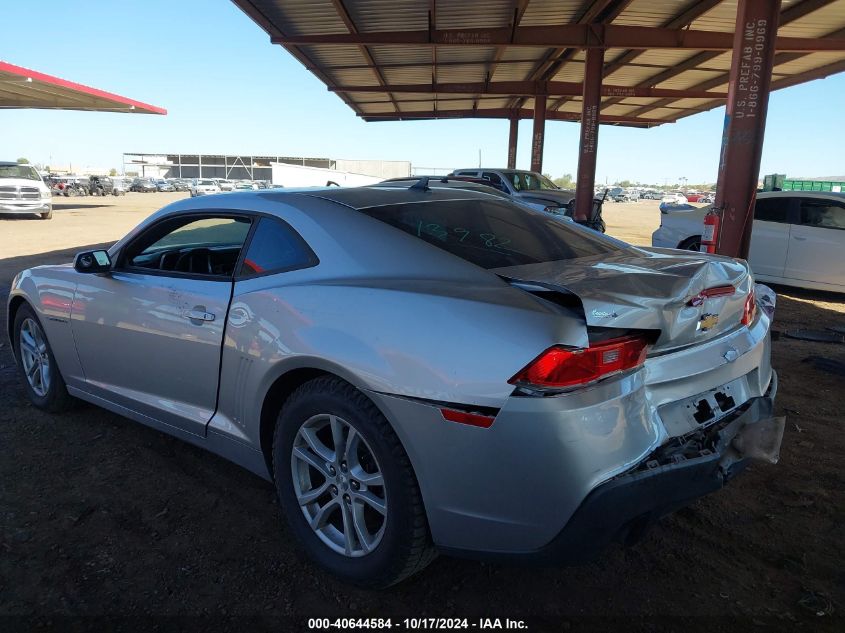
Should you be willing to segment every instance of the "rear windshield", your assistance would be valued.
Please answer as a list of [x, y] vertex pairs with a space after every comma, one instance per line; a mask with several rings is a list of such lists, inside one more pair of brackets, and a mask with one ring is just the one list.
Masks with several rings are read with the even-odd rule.
[[621, 249], [616, 244], [595, 234], [543, 213], [525, 210], [510, 203], [488, 200], [453, 200], [390, 205], [361, 209], [362, 213], [379, 220], [481, 267], [487, 269], [563, 260], [614, 253]]

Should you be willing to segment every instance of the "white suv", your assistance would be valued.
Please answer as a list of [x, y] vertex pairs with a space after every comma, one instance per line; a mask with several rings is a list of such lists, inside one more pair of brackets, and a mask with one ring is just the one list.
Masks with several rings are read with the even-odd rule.
[[52, 219], [52, 196], [50, 190], [44, 183], [40, 175], [32, 166], [13, 162], [0, 162], [0, 214], [38, 214], [43, 219]]

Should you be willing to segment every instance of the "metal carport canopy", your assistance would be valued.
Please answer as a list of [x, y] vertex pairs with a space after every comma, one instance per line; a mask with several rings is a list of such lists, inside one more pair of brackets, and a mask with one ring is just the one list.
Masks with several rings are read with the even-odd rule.
[[167, 111], [162, 108], [25, 68], [0, 61], [0, 108], [9, 109], [13, 108], [56, 109], [166, 115]]
[[[650, 128], [723, 105], [727, 97], [732, 44], [737, 12], [736, 2], [725, 0], [365, 0], [233, 0], [239, 7], [349, 105], [361, 117], [369, 121], [408, 120], [467, 117], [492, 118], [533, 117], [535, 96], [548, 96], [546, 120], [579, 120], [582, 111], [581, 94], [587, 48], [605, 49], [600, 123]], [[771, 89], [779, 89], [845, 70], [845, 0], [782, 0]]]
[[748, 256], [769, 92], [845, 71], [845, 0], [379, 0], [232, 0], [270, 35], [271, 42], [282, 45], [366, 121], [411, 120], [447, 118], [510, 118], [507, 167], [515, 167], [518, 119], [532, 117], [531, 169], [541, 173], [546, 120], [578, 120], [581, 124], [574, 219], [586, 223], [593, 204], [599, 123], [651, 128], [726, 104], [716, 197], [702, 244], [709, 251], [737, 257]]

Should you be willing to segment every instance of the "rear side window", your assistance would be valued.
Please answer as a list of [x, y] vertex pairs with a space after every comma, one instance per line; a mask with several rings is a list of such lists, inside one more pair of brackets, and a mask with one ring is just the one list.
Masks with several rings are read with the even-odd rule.
[[361, 209], [362, 213], [386, 223], [424, 241], [486, 269], [572, 259], [614, 253], [622, 250], [614, 242], [546, 214], [532, 212], [508, 203], [484, 200], [449, 200], [443, 201], [390, 205]]
[[506, 187], [504, 183], [500, 177], [496, 173], [490, 172], [483, 172], [481, 177], [490, 181], [491, 185], [501, 191], [507, 191]]
[[824, 228], [845, 229], [845, 203], [840, 203], [833, 201], [818, 199], [807, 199], [800, 200], [800, 216], [802, 225]]
[[772, 198], [757, 199], [755, 206], [755, 219], [763, 221], [785, 223], [789, 223], [789, 208], [793, 199], [784, 197]]
[[265, 217], [261, 218], [244, 257], [240, 273], [240, 277], [250, 277], [269, 273], [308, 267], [317, 264], [317, 257], [300, 236], [285, 223]]

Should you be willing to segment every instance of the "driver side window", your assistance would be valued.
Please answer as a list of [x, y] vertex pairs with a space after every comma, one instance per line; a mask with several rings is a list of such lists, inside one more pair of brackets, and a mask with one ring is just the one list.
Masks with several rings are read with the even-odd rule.
[[142, 234], [127, 247], [121, 258], [121, 267], [138, 271], [180, 275], [185, 274], [224, 278], [232, 278], [243, 246], [250, 229], [251, 222], [247, 217], [224, 216], [204, 216], [191, 215], [170, 219], [155, 225]]

